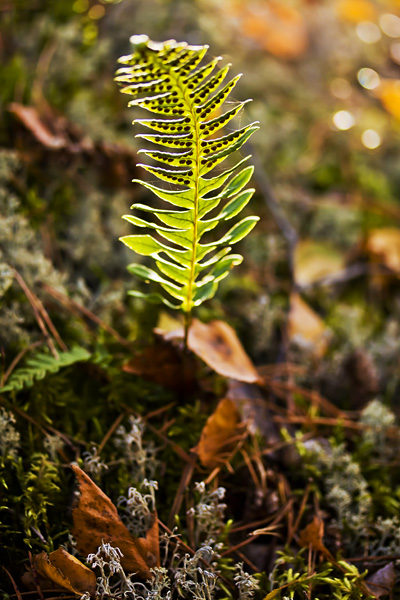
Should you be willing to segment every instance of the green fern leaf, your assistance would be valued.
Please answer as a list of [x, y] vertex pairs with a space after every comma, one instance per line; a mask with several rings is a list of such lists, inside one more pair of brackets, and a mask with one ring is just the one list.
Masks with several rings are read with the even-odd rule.
[[48, 374], [57, 372], [61, 369], [75, 363], [88, 360], [91, 354], [81, 347], [74, 347], [71, 351], [59, 353], [58, 359], [46, 353], [37, 353], [34, 357], [27, 359], [24, 366], [14, 371], [11, 375], [7, 384], [0, 389], [0, 393], [12, 391], [18, 391], [32, 387], [37, 380], [44, 379]]
[[[143, 149], [138, 151], [163, 167], [153, 164], [140, 164], [151, 176], [169, 184], [159, 187], [147, 181], [135, 180], [174, 208], [155, 208], [139, 203], [133, 204], [135, 214], [122, 217], [138, 228], [145, 228], [152, 233], [127, 235], [119, 239], [139, 255], [154, 257], [155, 269], [136, 263], [129, 265], [129, 271], [147, 282], [155, 282], [160, 288], [160, 292], [146, 294], [136, 291], [129, 292], [134, 296], [147, 298], [151, 302], [162, 302], [172, 308], [183, 309], [188, 315], [193, 308], [215, 294], [219, 281], [228, 275], [231, 269], [242, 261], [242, 256], [231, 253], [231, 245], [240, 241], [252, 230], [258, 220], [255, 216], [245, 217], [214, 241], [204, 243], [203, 235], [239, 214], [251, 199], [255, 189], [244, 189], [254, 170], [249, 166], [238, 170], [249, 157], [242, 159], [235, 165], [223, 171], [214, 171], [226, 158], [239, 149], [258, 128], [257, 122], [220, 136], [214, 136], [237, 115], [248, 101], [239, 103], [222, 114], [217, 114], [242, 75], [227, 81], [230, 65], [216, 70], [220, 56], [202, 65], [208, 46], [191, 46], [171, 40], [161, 43], [152, 42], [145, 36], [132, 36], [133, 53], [118, 60], [124, 66], [117, 71], [116, 81], [123, 86], [121, 91], [133, 97], [128, 106], [137, 106], [163, 117], [133, 121], [153, 131], [136, 136], [164, 149]], [[223, 206], [214, 214], [221, 202]]]

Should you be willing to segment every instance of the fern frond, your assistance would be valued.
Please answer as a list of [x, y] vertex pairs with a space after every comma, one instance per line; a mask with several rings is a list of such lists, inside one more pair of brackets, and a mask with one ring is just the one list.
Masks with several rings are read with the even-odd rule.
[[[257, 122], [220, 136], [214, 136], [237, 115], [248, 101], [239, 103], [222, 114], [217, 114], [242, 75], [237, 76], [226, 82], [230, 65], [216, 70], [220, 57], [200, 66], [207, 52], [208, 46], [191, 46], [171, 40], [161, 43], [152, 42], [145, 36], [132, 36], [133, 53], [118, 60], [125, 66], [117, 71], [116, 81], [123, 86], [121, 91], [133, 97], [128, 106], [137, 106], [163, 117], [133, 121], [153, 131], [136, 136], [165, 149], [143, 149], [138, 151], [162, 166], [143, 164], [139, 165], [154, 177], [175, 187], [158, 187], [146, 181], [135, 180], [173, 208], [156, 208], [138, 203], [131, 206], [137, 214], [122, 217], [136, 226], [153, 232], [123, 236], [120, 240], [137, 253], [155, 258], [155, 269], [139, 264], [130, 264], [128, 270], [147, 282], [156, 282], [161, 292], [146, 294], [136, 291], [129, 292], [135, 296], [145, 297], [152, 302], [162, 302], [173, 308], [180, 308], [189, 314], [193, 308], [214, 295], [220, 280], [227, 276], [231, 268], [242, 261], [242, 256], [231, 253], [231, 245], [240, 241], [251, 231], [258, 220], [255, 216], [245, 217], [213, 242], [204, 243], [202, 236], [240, 213], [253, 195], [254, 189], [244, 189], [254, 170], [248, 166], [234, 173], [249, 157], [242, 159], [234, 166], [222, 172], [212, 171], [230, 155], [241, 147], [258, 128]], [[206, 218], [221, 202], [225, 203], [216, 215]], [[149, 219], [149, 213], [153, 214], [154, 220]]]
[[52, 374], [57, 372], [61, 369], [75, 363], [88, 360], [91, 354], [81, 347], [74, 347], [71, 351], [59, 353], [58, 359], [46, 353], [39, 353], [31, 358], [27, 359], [24, 366], [17, 369], [12, 373], [6, 385], [0, 388], [0, 393], [11, 391], [19, 391], [33, 386], [36, 380], [44, 379], [48, 374]]

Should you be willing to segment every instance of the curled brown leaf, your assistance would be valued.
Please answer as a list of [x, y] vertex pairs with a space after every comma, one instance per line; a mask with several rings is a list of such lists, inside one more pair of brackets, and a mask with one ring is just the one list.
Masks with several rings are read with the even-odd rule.
[[121, 520], [115, 506], [104, 492], [91, 480], [89, 476], [76, 465], [71, 466], [77, 478], [80, 491], [79, 505], [73, 510], [73, 525], [72, 532], [77, 542], [77, 548], [79, 552], [86, 556], [91, 553], [95, 553], [102, 543], [109, 543], [114, 547], [118, 547], [123, 555], [121, 563], [125, 570], [130, 573], [136, 573], [141, 577], [147, 579], [152, 577], [150, 569], [159, 565], [159, 542], [157, 514], [153, 514], [153, 522], [145, 537], [133, 537]]

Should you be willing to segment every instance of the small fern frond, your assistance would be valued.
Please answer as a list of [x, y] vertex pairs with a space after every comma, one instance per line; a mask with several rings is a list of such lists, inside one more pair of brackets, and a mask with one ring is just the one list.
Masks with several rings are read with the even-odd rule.
[[[201, 66], [208, 46], [191, 46], [171, 40], [161, 43], [152, 42], [145, 36], [132, 36], [133, 53], [118, 60], [125, 66], [117, 71], [116, 81], [123, 86], [121, 91], [132, 96], [129, 106], [138, 106], [163, 117], [133, 121], [153, 131], [136, 136], [164, 149], [143, 149], [138, 151], [162, 166], [138, 164], [154, 177], [173, 186], [159, 187], [147, 181], [135, 180], [172, 207], [155, 208], [137, 203], [131, 207], [137, 213], [122, 217], [136, 226], [153, 232], [123, 236], [120, 240], [139, 255], [154, 257], [155, 269], [136, 263], [129, 265], [128, 270], [147, 282], [156, 282], [161, 292], [146, 294], [131, 290], [132, 295], [146, 298], [152, 302], [162, 302], [172, 308], [182, 309], [187, 313], [215, 294], [219, 281], [226, 277], [233, 266], [240, 264], [243, 256], [231, 253], [231, 246], [245, 237], [253, 228], [258, 220], [255, 216], [245, 217], [213, 242], [204, 243], [203, 235], [239, 214], [251, 199], [255, 189], [244, 189], [252, 174], [254, 167], [248, 166], [235, 173], [249, 157], [243, 158], [234, 166], [221, 172], [212, 171], [243, 145], [258, 128], [256, 122], [218, 137], [214, 136], [237, 115], [248, 101], [239, 103], [222, 114], [218, 112], [241, 77], [237, 76], [225, 82], [231, 65], [216, 70], [220, 56]], [[225, 202], [220, 211], [216, 211], [221, 202]], [[149, 219], [149, 213], [153, 214], [154, 220]]]
[[48, 374], [52, 374], [57, 372], [61, 369], [75, 363], [88, 360], [91, 354], [81, 347], [74, 347], [71, 351], [65, 352], [60, 352], [58, 359], [52, 356], [43, 352], [37, 354], [31, 358], [27, 359], [24, 366], [17, 369], [12, 373], [6, 385], [0, 388], [0, 393], [12, 391], [19, 391], [23, 389], [32, 387], [37, 380], [44, 379]]

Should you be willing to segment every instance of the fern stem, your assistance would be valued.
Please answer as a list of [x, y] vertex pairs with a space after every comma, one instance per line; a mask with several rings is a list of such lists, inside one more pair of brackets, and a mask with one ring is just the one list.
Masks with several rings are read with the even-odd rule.
[[192, 312], [190, 309], [189, 311], [185, 311], [184, 316], [184, 353], [186, 354], [188, 351], [188, 336], [190, 327], [192, 320]]

